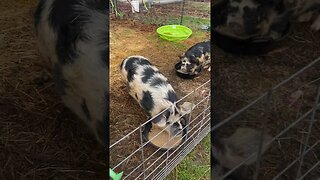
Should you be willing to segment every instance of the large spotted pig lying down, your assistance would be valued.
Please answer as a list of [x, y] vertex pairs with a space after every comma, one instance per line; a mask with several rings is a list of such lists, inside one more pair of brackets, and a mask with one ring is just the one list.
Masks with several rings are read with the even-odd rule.
[[215, 7], [218, 9], [213, 9], [213, 12], [221, 13], [218, 15], [223, 17], [218, 20], [220, 25], [215, 29], [218, 31], [239, 38], [248, 38], [256, 36], [263, 36], [275, 39], [280, 38], [285, 29], [288, 22], [297, 19], [300, 21], [313, 21], [310, 29], [317, 31], [320, 29], [320, 1], [316, 0], [242, 0], [221, 0], [221, 5]]
[[204, 69], [208, 69], [208, 71], [211, 71], [211, 60], [210, 55], [211, 57], [210, 41], [205, 41], [197, 43], [191, 47], [184, 53], [179, 56], [181, 64], [180, 69], [177, 70], [183, 74], [187, 74], [192, 75], [201, 73]]
[[182, 134], [182, 129], [186, 124], [193, 105], [192, 103], [186, 102], [179, 106], [177, 103], [174, 107], [174, 104], [179, 100], [173, 88], [169, 83], [167, 79], [164, 75], [160, 73], [158, 69], [153, 65], [150, 62], [147, 58], [140, 56], [131, 56], [125, 59], [124, 59], [120, 66], [123, 77], [126, 81], [129, 93], [139, 104], [143, 109], [149, 119], [153, 117], [152, 125], [166, 130], [170, 135], [176, 136]]
[[93, 131], [97, 139], [101, 144], [106, 145], [107, 141], [106, 137], [107, 129], [107, 100], [107, 78], [108, 66], [107, 62], [108, 40], [107, 1], [103, 0], [41, 0], [35, 12], [35, 25], [38, 42], [41, 55], [47, 66], [52, 72], [56, 87], [65, 105], [69, 108], [87, 124]]

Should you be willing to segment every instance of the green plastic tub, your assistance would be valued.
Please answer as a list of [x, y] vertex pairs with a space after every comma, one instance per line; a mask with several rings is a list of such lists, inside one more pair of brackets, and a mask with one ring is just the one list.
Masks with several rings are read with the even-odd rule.
[[170, 41], [180, 41], [188, 39], [191, 35], [192, 34], [192, 30], [185, 26], [179, 25], [165, 25], [167, 26], [162, 26], [157, 29], [157, 33], [159, 34], [160, 38]]

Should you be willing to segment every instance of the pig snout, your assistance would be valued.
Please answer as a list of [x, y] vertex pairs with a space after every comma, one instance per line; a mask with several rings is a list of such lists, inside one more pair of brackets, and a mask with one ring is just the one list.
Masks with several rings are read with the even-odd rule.
[[230, 22], [228, 25], [234, 34], [239, 35], [243, 34], [244, 33], [244, 29], [242, 25], [240, 23], [234, 22]]
[[182, 134], [183, 127], [181, 123], [179, 122], [177, 122], [172, 125], [172, 129], [171, 133], [174, 137], [175, 136]]
[[230, 15], [229, 13], [227, 20], [226, 25], [230, 30], [230, 31], [236, 35], [240, 35], [244, 33], [245, 32], [244, 27], [244, 23], [243, 23], [244, 21], [242, 15], [243, 14], [237, 14], [231, 13]]

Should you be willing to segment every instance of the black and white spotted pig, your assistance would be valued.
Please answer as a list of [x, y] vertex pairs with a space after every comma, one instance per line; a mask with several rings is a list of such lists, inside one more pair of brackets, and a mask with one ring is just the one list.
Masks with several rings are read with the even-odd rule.
[[196, 44], [189, 48], [186, 52], [179, 56], [181, 64], [181, 66], [178, 71], [185, 74], [198, 74], [204, 69], [208, 69], [208, 71], [211, 71], [211, 68], [210, 63], [211, 65], [210, 41], [203, 41], [205, 42], [200, 42]]
[[298, 16], [302, 15], [307, 21], [311, 20], [311, 15], [317, 16], [311, 27], [314, 30], [320, 30], [320, 20], [319, 16], [320, 6], [319, 7], [320, 2], [315, 0], [221, 0], [221, 4], [213, 9], [213, 16], [219, 16], [219, 24], [224, 24], [216, 28], [218, 30], [237, 37], [250, 37], [258, 35], [268, 36], [274, 39], [279, 38], [287, 26], [288, 22], [294, 20]]
[[[256, 36], [269, 36], [275, 39], [280, 37], [285, 29], [290, 18], [292, 12], [286, 10], [284, 4], [282, 0], [222, 0], [221, 6], [218, 6], [213, 11], [216, 11], [213, 16], [220, 16], [219, 24], [224, 24], [216, 28], [225, 33], [233, 36], [246, 38]], [[219, 14], [217, 13], [222, 12]]]
[[[155, 66], [151, 64], [147, 58], [140, 56], [131, 56], [125, 59], [124, 59], [120, 66], [123, 77], [126, 80], [129, 93], [139, 104], [143, 108], [149, 119], [153, 117], [152, 124], [161, 128], [166, 128], [166, 130], [169, 134], [174, 135], [181, 134], [181, 131], [187, 121], [188, 115], [191, 112], [192, 104], [193, 103], [185, 102], [180, 106], [173, 106], [174, 103], [178, 101], [177, 95], [165, 76], [159, 72], [159, 71]], [[184, 116], [181, 118], [182, 114]], [[165, 111], [163, 110], [168, 109]]]
[[48, 67], [52, 72], [57, 90], [65, 105], [69, 108], [87, 124], [92, 130], [100, 143], [106, 145], [107, 141], [106, 137], [107, 129], [107, 96], [108, 86], [107, 82], [108, 69], [107, 54], [109, 45], [108, 38], [108, 20], [107, 16], [108, 12], [108, 2], [104, 0], [41, 0], [34, 15], [36, 34], [38, 41], [40, 53]]
[[316, 31], [320, 30], [320, 1], [318, 0], [288, 0], [286, 1], [290, 1], [286, 3], [293, 9], [294, 9], [294, 14], [297, 18], [298, 21], [301, 22], [313, 21], [311, 25], [311, 29]]

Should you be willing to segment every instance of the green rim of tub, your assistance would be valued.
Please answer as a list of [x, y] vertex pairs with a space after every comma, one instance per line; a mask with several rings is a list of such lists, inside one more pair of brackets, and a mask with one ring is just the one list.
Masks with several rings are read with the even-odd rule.
[[180, 41], [188, 39], [192, 34], [192, 30], [185, 26], [179, 25], [164, 25], [166, 26], [162, 26], [157, 29], [157, 33], [159, 34], [160, 38], [170, 41]]

